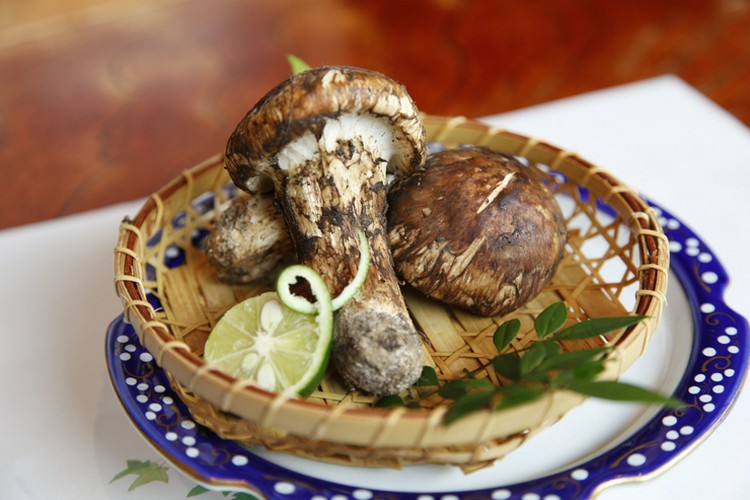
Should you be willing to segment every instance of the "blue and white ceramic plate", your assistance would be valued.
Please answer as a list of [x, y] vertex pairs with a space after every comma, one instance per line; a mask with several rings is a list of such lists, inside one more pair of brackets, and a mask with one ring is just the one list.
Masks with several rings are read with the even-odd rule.
[[132, 328], [119, 317], [109, 327], [106, 342], [107, 361], [113, 386], [125, 410], [140, 434], [180, 471], [208, 488], [251, 492], [259, 497], [273, 499], [369, 499], [400, 498], [420, 500], [555, 498], [587, 498], [611, 484], [645, 479], [659, 474], [709, 436], [731, 408], [747, 372], [748, 322], [725, 304], [723, 297], [729, 276], [705, 243], [677, 218], [655, 206], [671, 243], [671, 282], [662, 321], [645, 354], [624, 374], [623, 379], [674, 395], [687, 403], [685, 407], [673, 411], [639, 405], [590, 400], [567, 414], [563, 420], [535, 437], [497, 464], [466, 476], [456, 468], [444, 466], [410, 466], [400, 470], [368, 469], [332, 465], [257, 449], [250, 449], [221, 438], [192, 421], [189, 412], [171, 390], [164, 373], [158, 367], [149, 353], [140, 345]]

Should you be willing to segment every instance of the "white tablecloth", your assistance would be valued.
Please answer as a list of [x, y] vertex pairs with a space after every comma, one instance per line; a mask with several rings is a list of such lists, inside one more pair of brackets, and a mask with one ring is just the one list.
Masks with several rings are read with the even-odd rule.
[[[132, 215], [141, 203], [135, 202], [0, 232], [0, 337], [0, 428], [3, 432], [0, 448], [0, 498], [185, 498], [195, 484], [172, 469], [167, 483], [156, 482], [128, 492], [132, 478], [109, 482], [132, 459], [165, 463], [133, 429], [112, 392], [104, 361], [104, 333], [108, 324], [121, 310], [112, 285], [113, 251], [119, 222], [124, 215]], [[748, 190], [750, 158], [750, 130], [680, 80], [668, 76], [610, 89], [489, 118], [495, 124], [565, 147], [604, 167], [689, 224], [711, 247], [734, 279], [726, 297], [730, 306], [746, 315], [750, 312], [750, 259], [746, 258], [750, 244], [750, 194]], [[645, 483], [613, 486], [599, 495], [600, 499], [745, 498], [750, 490], [750, 474], [746, 471], [750, 458], [750, 396], [742, 394], [729, 416], [710, 438], [663, 475]], [[214, 491], [198, 498], [225, 498]]]

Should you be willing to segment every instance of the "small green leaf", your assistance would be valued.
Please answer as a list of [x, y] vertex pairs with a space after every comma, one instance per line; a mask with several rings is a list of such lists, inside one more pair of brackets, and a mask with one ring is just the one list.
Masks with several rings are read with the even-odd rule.
[[589, 360], [576, 365], [571, 366], [559, 373], [557, 377], [552, 381], [552, 386], [558, 388], [567, 388], [572, 380], [592, 380], [605, 370], [604, 360]]
[[567, 308], [563, 302], [556, 302], [544, 309], [534, 320], [534, 326], [539, 338], [542, 339], [558, 330], [564, 325], [567, 320], [568, 316]]
[[542, 397], [546, 393], [545, 389], [517, 384], [513, 384], [499, 388], [503, 396], [502, 400], [492, 409], [498, 411], [504, 410], [534, 401]]
[[546, 371], [540, 371], [536, 370], [531, 372], [524, 375], [521, 382], [528, 383], [526, 382], [531, 382], [544, 385], [549, 385], [550, 381], [550, 374]]
[[310, 67], [305, 61], [293, 54], [287, 54], [287, 60], [294, 75], [310, 69]]
[[562, 388], [566, 387], [567, 383], [575, 377], [571, 370], [565, 370], [561, 372], [551, 381], [550, 386], [553, 388]]
[[489, 380], [485, 379], [470, 379], [465, 381], [464, 385], [468, 391], [468, 389], [474, 389], [493, 390], [495, 387]]
[[492, 359], [492, 365], [495, 371], [500, 375], [514, 381], [520, 380], [521, 376], [521, 367], [520, 369], [521, 358], [515, 353], [510, 353], [506, 354], [503, 354], [496, 356]]
[[494, 391], [475, 391], [467, 393], [455, 400], [453, 404], [446, 413], [443, 421], [444, 425], [449, 425], [462, 417], [480, 409], [489, 407]]
[[544, 343], [538, 342], [533, 344], [523, 355], [521, 358], [519, 367], [521, 376], [526, 375], [539, 365], [544, 359], [547, 353]]
[[462, 380], [458, 379], [449, 381], [438, 389], [438, 394], [442, 397], [446, 399], [457, 399], [466, 394], [467, 390], [465, 383], [466, 382]]
[[187, 495], [188, 498], [198, 496], [205, 493], [209, 492], [210, 490], [200, 485], [197, 485], [189, 491]]
[[400, 396], [396, 395], [390, 395], [382, 398], [377, 402], [375, 406], [382, 408], [387, 408], [399, 406], [405, 406], [405, 402]]
[[110, 483], [114, 482], [128, 475], [133, 474], [137, 474], [141, 470], [145, 469], [149, 467], [150, 461], [145, 462], [137, 460], [126, 460], [127, 468], [116, 475], [110, 480]]
[[612, 317], [606, 318], [592, 318], [573, 325], [558, 332], [553, 336], [555, 340], [564, 340], [583, 339], [595, 337], [623, 328], [636, 324], [646, 318], [646, 316], [635, 315], [635, 316]]
[[548, 356], [537, 368], [538, 371], [546, 371], [554, 369], [564, 369], [576, 366], [580, 364], [597, 358], [610, 350], [608, 347], [600, 347], [562, 353], [552, 356]]
[[142, 473], [136, 478], [127, 491], [131, 491], [136, 488], [155, 481], [168, 483], [168, 467], [158, 466]]
[[589, 396], [616, 401], [627, 401], [660, 404], [675, 408], [685, 405], [684, 403], [675, 398], [666, 396], [642, 387], [618, 381], [598, 381], [578, 379], [572, 379], [567, 385], [567, 389]]
[[127, 460], [127, 468], [113, 477], [110, 483], [129, 475], [135, 475], [136, 479], [131, 484], [128, 491], [132, 491], [136, 488], [154, 481], [158, 481], [168, 483], [168, 477], [167, 473], [169, 468], [150, 461]]
[[231, 500], [258, 500], [260, 499], [256, 496], [249, 493], [241, 492], [234, 492], [232, 495]]
[[430, 366], [424, 365], [420, 377], [415, 385], [420, 386], [435, 386], [439, 385], [439, 382], [437, 374], [434, 368]]
[[493, 335], [493, 341], [498, 353], [502, 353], [511, 343], [515, 338], [520, 330], [521, 324], [520, 320], [514, 318], [503, 323], [497, 328]]
[[600, 374], [605, 371], [605, 364], [604, 360], [600, 359], [598, 360], [593, 360], [581, 363], [576, 366], [572, 367], [572, 372], [575, 378], [581, 380], [592, 380]]
[[562, 347], [558, 342], [545, 340], [546, 341], [537, 342], [545, 347], [545, 360], [560, 355]]

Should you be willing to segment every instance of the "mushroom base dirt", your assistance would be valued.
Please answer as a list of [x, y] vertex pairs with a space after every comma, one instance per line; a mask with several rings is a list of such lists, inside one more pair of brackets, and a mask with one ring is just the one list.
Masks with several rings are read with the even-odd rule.
[[421, 340], [409, 319], [402, 318], [394, 320], [392, 311], [381, 311], [370, 309], [345, 309], [336, 314], [331, 360], [334, 367], [347, 384], [379, 396], [396, 394], [414, 385], [421, 374], [423, 363], [421, 352]]

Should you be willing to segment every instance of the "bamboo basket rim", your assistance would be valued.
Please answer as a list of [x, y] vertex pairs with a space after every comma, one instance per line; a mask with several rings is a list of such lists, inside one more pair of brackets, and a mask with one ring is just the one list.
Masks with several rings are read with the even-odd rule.
[[[500, 413], [481, 410], [445, 428], [440, 422], [447, 408], [412, 410], [385, 408], [330, 407], [318, 402], [272, 393], [235, 379], [207, 364], [183, 342], [175, 339], [168, 326], [157, 318], [144, 287], [142, 258], [147, 239], [143, 233], [171, 219], [173, 207], [188, 205], [199, 193], [195, 192], [195, 181], [203, 176], [211, 176], [223, 158], [217, 155], [185, 171], [147, 199], [134, 218], [122, 220], [115, 252], [115, 291], [122, 301], [125, 320], [133, 325], [140, 341], [153, 356], [159, 366], [188, 390], [206, 400], [221, 410], [255, 422], [262, 428], [269, 427], [315, 439], [348, 442], [336, 434], [334, 426], [370, 428], [354, 445], [378, 448], [394, 446], [404, 434], [412, 437], [408, 446], [422, 447], [459, 445], [480, 442], [495, 438], [503, 432], [518, 432], [542, 425], [561, 416], [547, 413], [556, 398], [569, 399], [562, 405], [569, 409], [582, 401], [581, 397], [555, 392], [536, 402]], [[444, 117], [425, 115], [424, 122], [429, 141], [469, 144], [503, 150], [548, 166], [553, 169], [566, 165], [579, 176], [572, 181], [590, 190], [620, 214], [628, 214], [624, 221], [637, 237], [641, 264], [637, 270], [639, 285], [632, 313], [646, 316], [646, 320], [626, 330], [621, 339], [639, 337], [635, 356], [622, 356], [619, 347], [609, 359], [605, 376], [617, 377], [641, 354], [660, 319], [666, 291], [669, 262], [668, 242], [660, 227], [656, 213], [639, 195], [608, 172], [572, 152], [543, 141], [462, 117]], [[507, 422], [517, 422], [508, 428]]]

